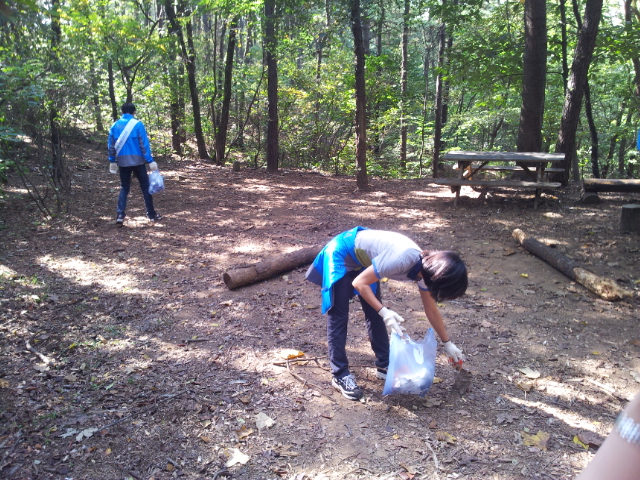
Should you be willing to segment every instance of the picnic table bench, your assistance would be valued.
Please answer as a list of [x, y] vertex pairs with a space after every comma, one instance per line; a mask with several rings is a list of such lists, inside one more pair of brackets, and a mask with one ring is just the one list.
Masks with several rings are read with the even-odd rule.
[[[556, 154], [533, 152], [487, 152], [453, 151], [446, 154], [441, 158], [441, 162], [456, 162], [454, 168], [460, 172], [458, 178], [435, 178], [435, 184], [449, 186], [455, 194], [454, 205], [456, 207], [462, 186], [479, 187], [504, 187], [526, 189], [532, 189], [536, 190], [534, 205], [536, 209], [542, 189], [553, 189], [561, 187], [561, 183], [545, 181], [547, 173], [555, 173], [564, 171], [563, 166], [547, 168], [547, 164], [562, 164], [565, 158], [565, 154]], [[491, 179], [474, 179], [475, 174], [483, 171], [499, 171], [524, 172], [527, 180]], [[521, 165], [512, 165], [517, 162]]]

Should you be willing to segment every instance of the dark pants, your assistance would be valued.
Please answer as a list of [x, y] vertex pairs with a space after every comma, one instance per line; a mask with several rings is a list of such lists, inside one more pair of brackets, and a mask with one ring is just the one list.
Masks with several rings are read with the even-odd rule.
[[[341, 378], [349, 374], [348, 361], [346, 351], [347, 332], [349, 313], [349, 301], [354, 295], [353, 281], [360, 272], [348, 272], [344, 277], [333, 284], [333, 306], [328, 312], [327, 332], [329, 352], [329, 357], [332, 373], [336, 377]], [[372, 349], [376, 357], [376, 367], [387, 368], [389, 361], [389, 339], [384, 321], [376, 311], [365, 301], [359, 297], [365, 317], [368, 334]], [[380, 287], [378, 283], [377, 296], [380, 300]]]
[[118, 199], [117, 212], [118, 216], [125, 216], [128, 196], [130, 191], [132, 173], [138, 180], [144, 199], [147, 217], [151, 219], [155, 219], [156, 215], [153, 203], [153, 198], [149, 191], [149, 180], [145, 164], [129, 167], [119, 167], [119, 171], [121, 183], [121, 188]]

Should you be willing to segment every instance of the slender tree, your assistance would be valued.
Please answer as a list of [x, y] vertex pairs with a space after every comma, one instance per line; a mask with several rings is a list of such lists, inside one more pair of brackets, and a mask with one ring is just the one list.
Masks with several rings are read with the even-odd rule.
[[[198, 150], [198, 154], [201, 159], [209, 159], [202, 127], [199, 94], [196, 77], [196, 54], [193, 42], [192, 25], [190, 18], [186, 21], [186, 34], [187, 38], [186, 43], [181, 25], [178, 21], [173, 5], [172, 0], [165, 0], [165, 5], [167, 16], [171, 24], [172, 32], [177, 36], [183, 61], [186, 65], [189, 88], [191, 95], [194, 123], [194, 130]], [[180, 14], [186, 13], [184, 10], [183, 0], [178, 0], [178, 10]]]
[[215, 144], [216, 158], [217, 165], [223, 165], [225, 161], [225, 152], [231, 100], [232, 92], [232, 81], [234, 54], [236, 49], [237, 37], [238, 18], [237, 16], [232, 19], [230, 24], [225, 65], [225, 71], [223, 87], [223, 102], [219, 121], [216, 126], [217, 127]]
[[360, 0], [351, 0], [351, 26], [354, 39], [355, 69], [355, 93], [356, 105], [355, 118], [356, 140], [356, 181], [358, 190], [366, 192], [369, 188], [368, 183], [366, 150], [367, 146], [366, 133], [366, 98], [365, 75], [365, 59], [361, 20], [360, 4]]
[[400, 165], [402, 170], [406, 171], [407, 151], [407, 136], [408, 130], [406, 118], [407, 101], [407, 90], [408, 82], [407, 78], [408, 58], [409, 26], [410, 16], [410, 0], [404, 0], [404, 9], [402, 19], [401, 61], [400, 76], [400, 131], [401, 142], [400, 149]]
[[278, 78], [276, 24], [276, 5], [275, 0], [265, 0], [264, 4], [265, 14], [265, 59], [267, 70], [268, 121], [267, 126], [266, 151], [267, 163], [267, 170], [273, 172], [278, 171], [279, 155], [279, 133], [278, 126], [279, 122], [278, 113]]

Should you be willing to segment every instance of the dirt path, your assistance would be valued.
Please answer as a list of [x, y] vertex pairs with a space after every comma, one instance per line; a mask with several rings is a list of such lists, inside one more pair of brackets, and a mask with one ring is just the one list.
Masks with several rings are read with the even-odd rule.
[[[354, 180], [291, 171], [272, 176], [255, 170], [233, 171], [198, 162], [161, 163], [168, 190], [156, 198], [157, 208], [166, 218], [156, 226], [145, 221], [139, 192], [132, 191], [126, 226], [118, 229], [113, 221], [118, 184], [94, 147], [84, 149], [82, 162], [91, 168], [76, 171], [74, 205], [68, 221], [41, 222], [13, 186], [0, 204], [0, 470], [3, 479], [116, 479], [223, 478], [223, 471], [237, 479], [571, 479], [593, 455], [573, 440], [578, 434], [604, 438], [625, 402], [636, 393], [640, 379], [640, 337], [637, 299], [613, 303], [602, 301], [517, 246], [510, 233], [518, 227], [565, 252], [595, 272], [637, 291], [640, 274], [640, 236], [618, 233], [619, 207], [631, 198], [609, 195], [601, 205], [581, 206], [576, 188], [547, 197], [536, 212], [530, 194], [495, 193], [484, 199], [463, 197], [454, 211], [450, 192], [422, 181], [372, 181], [372, 193], [354, 193]], [[222, 281], [222, 273], [231, 266], [259, 261], [270, 254], [326, 242], [335, 234], [357, 225], [403, 232], [425, 248], [459, 250], [469, 267], [471, 284], [466, 296], [441, 306], [450, 334], [467, 355], [473, 383], [462, 395], [454, 386], [454, 372], [439, 355], [435, 383], [427, 396], [381, 396], [382, 382], [372, 375], [373, 359], [359, 308], [352, 309], [348, 349], [353, 369], [366, 392], [365, 402], [349, 402], [330, 388], [326, 354], [325, 321], [319, 310], [319, 293], [300, 269], [259, 284], [229, 292]], [[385, 304], [404, 315], [413, 338], [424, 336], [427, 325], [414, 285], [389, 281], [383, 288]], [[308, 362], [287, 367], [281, 360], [289, 349], [305, 352]], [[53, 361], [48, 364], [25, 347], [27, 343]]]

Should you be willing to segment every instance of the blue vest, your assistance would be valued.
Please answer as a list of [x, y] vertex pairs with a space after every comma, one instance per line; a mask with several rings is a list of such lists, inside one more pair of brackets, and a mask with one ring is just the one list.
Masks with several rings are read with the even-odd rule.
[[[364, 227], [356, 227], [338, 235], [331, 240], [316, 257], [313, 263], [307, 272], [306, 279], [320, 286], [321, 286], [322, 304], [322, 313], [325, 314], [333, 305], [333, 301], [332, 288], [333, 284], [343, 277], [348, 271], [345, 265], [345, 259], [348, 255], [351, 260], [363, 266], [358, 260], [355, 254], [355, 240], [358, 232], [367, 229]], [[373, 284], [371, 287], [376, 294], [377, 284]]]

